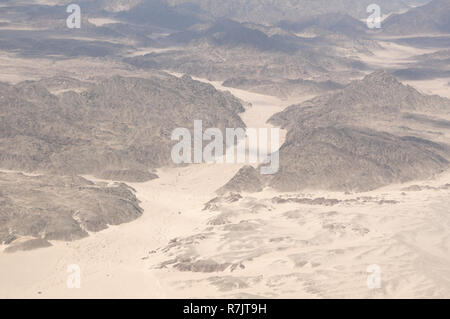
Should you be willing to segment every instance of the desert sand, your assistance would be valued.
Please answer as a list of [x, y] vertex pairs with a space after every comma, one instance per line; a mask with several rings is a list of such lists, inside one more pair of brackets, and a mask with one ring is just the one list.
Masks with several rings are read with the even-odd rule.
[[373, 55], [360, 55], [360, 59], [364, 62], [373, 67], [378, 68], [395, 68], [403, 66], [414, 61], [413, 57], [420, 55], [432, 53], [438, 50], [432, 48], [428, 49], [424, 49], [414, 48], [409, 46], [396, 44], [396, 43], [384, 41], [378, 41], [378, 43], [382, 49], [372, 50]]

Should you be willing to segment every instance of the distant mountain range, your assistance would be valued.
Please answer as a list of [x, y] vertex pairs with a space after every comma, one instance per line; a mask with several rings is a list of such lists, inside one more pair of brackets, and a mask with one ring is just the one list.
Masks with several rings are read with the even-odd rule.
[[[281, 165], [280, 173], [269, 183], [274, 187], [285, 190], [311, 187], [335, 190], [370, 190], [387, 184], [429, 177], [448, 168], [449, 147], [427, 140], [436, 137], [430, 131], [449, 133], [450, 122], [442, 126], [436, 118], [440, 114], [446, 118], [450, 113], [450, 100], [434, 96], [422, 95], [411, 87], [402, 85], [390, 74], [384, 71], [378, 71], [367, 76], [363, 80], [352, 82], [340, 92], [314, 99], [298, 106], [294, 106], [270, 118], [272, 123], [288, 129], [287, 141], [280, 149]], [[422, 114], [421, 120], [414, 114]]]

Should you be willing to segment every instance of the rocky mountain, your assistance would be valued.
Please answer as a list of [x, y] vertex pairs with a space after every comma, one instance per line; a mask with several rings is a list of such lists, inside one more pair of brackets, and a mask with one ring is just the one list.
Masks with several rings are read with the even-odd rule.
[[[293, 106], [281, 113], [274, 115], [270, 121], [289, 130], [286, 143], [280, 149], [281, 166], [280, 171], [269, 183], [276, 188], [286, 190], [309, 188], [321, 188], [333, 190], [369, 190], [392, 183], [428, 177], [441, 172], [448, 167], [449, 151], [448, 145], [432, 142], [425, 138], [434, 138], [435, 135], [426, 133], [433, 130], [448, 134], [448, 127], [439, 127], [438, 122], [426, 121], [439, 114], [446, 118], [450, 112], [450, 100], [434, 96], [423, 95], [411, 87], [405, 86], [385, 71], [378, 71], [367, 76], [362, 80], [353, 82], [339, 92], [314, 99], [297, 106]], [[411, 114], [423, 114], [423, 119], [416, 121], [411, 119]]]
[[7, 30], [0, 30], [0, 50], [24, 56], [30, 58], [55, 57], [102, 57], [116, 55], [125, 50], [126, 46], [106, 41], [89, 41], [76, 39], [64, 38], [68, 35], [57, 38], [52, 38], [47, 32], [39, 31]]
[[285, 80], [249, 78], [243, 77], [229, 78], [223, 82], [223, 86], [233, 88], [237, 88], [262, 94], [266, 94], [279, 97], [285, 99], [290, 97], [294, 98], [297, 93], [298, 95], [305, 94], [312, 94], [310, 95], [322, 94], [340, 89], [344, 86], [340, 84], [329, 80], [327, 81], [320, 81], [304, 80], [300, 79], [294, 80], [289, 79]]
[[334, 125], [330, 123], [329, 127], [299, 131], [289, 137], [288, 141], [281, 147], [280, 152], [281, 163], [279, 172], [269, 181], [269, 185], [276, 189], [283, 191], [291, 191], [307, 189], [319, 189], [337, 191], [369, 191], [393, 183], [401, 183], [417, 179], [428, 178], [442, 172], [448, 168], [450, 151], [449, 147], [425, 140], [408, 136], [400, 137], [384, 132], [358, 127]]
[[450, 22], [448, 18], [450, 14], [450, 0], [434, 0], [426, 5], [414, 8], [405, 13], [392, 15], [383, 22], [383, 33], [386, 33], [400, 35], [411, 35], [445, 33], [450, 33]]
[[[264, 184], [282, 191], [295, 191], [307, 189], [316, 189], [336, 191], [368, 191], [393, 183], [401, 183], [417, 179], [429, 178], [446, 170], [449, 166], [450, 148], [448, 141], [450, 134], [450, 124], [448, 120], [450, 112], [450, 100], [435, 96], [426, 96], [409, 86], [404, 85], [386, 71], [377, 71], [360, 80], [351, 83], [338, 92], [318, 97], [298, 105], [291, 106], [284, 111], [273, 116], [268, 122], [288, 130], [286, 141], [280, 149], [280, 171], [272, 176], [253, 178], [255, 185], [260, 185], [261, 178]], [[233, 185], [240, 181], [235, 188], [240, 191], [240, 185], [252, 183], [251, 179], [246, 181], [239, 172], [228, 185]]]
[[207, 41], [201, 41], [186, 46], [181, 49], [173, 49], [162, 52], [154, 52], [144, 55], [125, 59], [126, 62], [138, 68], [168, 70], [216, 81], [226, 81], [227, 85], [232, 87], [242, 84], [242, 88], [257, 92], [262, 88], [281, 96], [305, 89], [322, 93], [329, 89], [333, 89], [333, 85], [321, 85], [330, 81], [336, 83], [348, 83], [348, 77], [359, 77], [365, 65], [350, 58], [336, 56], [331, 49], [319, 49], [308, 47], [291, 52], [280, 50], [261, 50], [257, 48], [248, 46], [219, 46]]
[[48, 172], [62, 174], [91, 174], [100, 177], [132, 182], [152, 179], [156, 176], [148, 172], [149, 169], [171, 164], [171, 132], [177, 127], [192, 129], [195, 120], [203, 120], [205, 127], [245, 127], [238, 114], [244, 110], [242, 104], [230, 94], [217, 91], [212, 86], [195, 81], [188, 77], [178, 78], [161, 73], [148, 79], [117, 77], [102, 79], [92, 83], [88, 89], [79, 93], [71, 90], [55, 95], [49, 92], [42, 84], [50, 81], [24, 82], [14, 86], [5, 84], [0, 85], [0, 167], [15, 170]]
[[27, 176], [20, 173], [0, 173], [0, 243], [10, 245], [10, 252], [23, 249], [33, 249], [48, 245], [48, 241], [55, 240], [72, 241], [88, 236], [88, 232], [97, 232], [106, 228], [110, 225], [117, 225], [131, 221], [141, 216], [143, 210], [139, 207], [139, 203], [132, 189], [124, 184], [117, 184], [111, 187], [104, 184], [96, 184], [80, 177], [70, 176]]

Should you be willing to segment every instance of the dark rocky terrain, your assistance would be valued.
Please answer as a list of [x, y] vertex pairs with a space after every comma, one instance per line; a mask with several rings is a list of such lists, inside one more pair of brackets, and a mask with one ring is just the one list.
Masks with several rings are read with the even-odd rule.
[[[91, 232], [97, 232], [105, 229], [110, 225], [117, 225], [131, 221], [141, 216], [143, 211], [132, 189], [124, 184], [117, 184], [110, 186], [103, 184], [97, 184], [76, 176], [57, 176], [53, 175], [33, 176], [27, 176], [20, 173], [0, 173], [0, 243], [12, 245], [10, 251], [31, 249], [46, 246], [45, 241], [57, 240], [72, 241], [86, 237]], [[21, 242], [19, 246], [15, 246], [16, 241], [20, 242], [21, 238], [32, 238], [27, 241]]]
[[[411, 87], [403, 85], [394, 77], [385, 71], [378, 71], [367, 76], [362, 80], [352, 82], [339, 92], [318, 97], [298, 105], [292, 106], [272, 117], [269, 122], [288, 130], [286, 141], [280, 149], [280, 171], [273, 176], [264, 177], [264, 181], [275, 189], [283, 191], [296, 191], [306, 189], [322, 189], [336, 191], [367, 191], [393, 183], [403, 183], [411, 180], [429, 178], [446, 170], [449, 164], [450, 148], [448, 144], [450, 100], [435, 96], [425, 96]], [[244, 178], [238, 173], [230, 183], [235, 184], [236, 190], [252, 182]], [[259, 179], [255, 179], [255, 185], [259, 185]]]
[[[261, 50], [247, 45], [239, 46], [219, 46], [210, 43], [202, 38], [199, 42], [192, 43], [181, 50], [176, 49], [159, 53], [155, 52], [142, 56], [131, 58], [124, 60], [137, 68], [148, 69], [157, 69], [168, 70], [216, 81], [223, 81], [226, 86], [243, 88], [255, 92], [263, 92], [283, 97], [294, 95], [298, 92], [323, 93], [333, 90], [348, 82], [348, 78], [360, 77], [365, 67], [360, 61], [328, 54], [325, 49], [320, 51], [310, 48], [306, 48], [293, 52], [289, 52]], [[253, 58], [256, 53], [258, 59]]]
[[[370, 30], [366, 24], [368, 0], [80, 0], [82, 29], [71, 29], [66, 26], [68, 0], [2, 0], [0, 4], [0, 242], [0, 297], [159, 298], [444, 298], [450, 295], [448, 215], [450, 143], [450, 100], [436, 95], [448, 96], [449, 68], [449, 0], [378, 0], [383, 18], [381, 30]], [[172, 129], [182, 127], [192, 131], [194, 120], [202, 120], [204, 127], [283, 127], [279, 173], [261, 176], [257, 167], [214, 163], [175, 166], [170, 158]], [[382, 289], [368, 289], [366, 268], [374, 262], [383, 269]], [[83, 272], [82, 289], [67, 289], [67, 266], [77, 264]]]
[[[89, 174], [104, 178], [132, 182], [141, 182], [157, 177], [148, 172], [149, 169], [171, 164], [170, 151], [173, 144], [170, 133], [177, 127], [193, 128], [194, 120], [203, 120], [205, 127], [245, 127], [238, 114], [244, 110], [240, 101], [228, 93], [219, 92], [209, 85], [194, 81], [188, 77], [178, 78], [164, 74], [156, 74], [152, 79], [116, 77], [100, 80], [89, 84], [89, 88], [79, 93], [70, 90], [58, 95], [51, 94], [46, 87], [52, 79], [34, 82], [24, 82], [15, 86], [4, 84], [0, 85], [0, 150], [0, 167], [7, 169], [65, 174]], [[65, 81], [69, 85], [77, 80]]]
[[296, 133], [295, 141], [292, 135], [280, 150], [281, 163], [280, 170], [268, 183], [276, 189], [284, 191], [293, 191], [305, 189], [320, 189], [336, 191], [365, 191], [375, 189], [393, 183], [403, 183], [411, 180], [429, 178], [443, 172], [448, 168], [449, 148], [429, 141], [410, 137], [400, 137], [384, 132], [349, 126], [332, 126], [324, 128], [308, 130], [302, 133]]

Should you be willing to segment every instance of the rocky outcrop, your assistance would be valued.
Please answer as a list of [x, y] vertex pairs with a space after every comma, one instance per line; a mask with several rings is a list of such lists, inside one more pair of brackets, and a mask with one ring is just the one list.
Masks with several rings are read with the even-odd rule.
[[[13, 245], [10, 250], [20, 250], [41, 247], [41, 243], [53, 240], [72, 241], [86, 237], [91, 232], [95, 232], [105, 229], [110, 225], [117, 225], [132, 221], [141, 216], [143, 211], [140, 207], [133, 190], [124, 184], [116, 184], [112, 186], [94, 183], [80, 177], [40, 176], [28, 176], [18, 173], [0, 173], [0, 243]], [[37, 240], [23, 243], [21, 238], [29, 238]], [[21, 246], [16, 246], [18, 239]]]
[[[213, 86], [192, 80], [190, 77], [177, 78], [163, 73], [158, 73], [149, 79], [117, 77], [101, 79], [82, 92], [68, 91], [58, 95], [51, 94], [45, 86], [49, 81], [26, 82], [13, 86], [5, 84], [0, 84], [0, 167], [20, 171], [38, 171], [56, 174], [88, 174], [103, 178], [134, 182], [140, 182], [156, 178], [153, 174], [147, 173], [149, 169], [172, 164], [171, 147], [176, 143], [171, 140], [171, 133], [175, 128], [184, 127], [192, 131], [194, 120], [202, 120], [204, 127], [246, 127], [237, 113], [244, 111], [242, 104], [230, 94], [217, 91]], [[54, 78], [51, 83], [61, 86]], [[75, 80], [69, 83], [77, 84]]]

